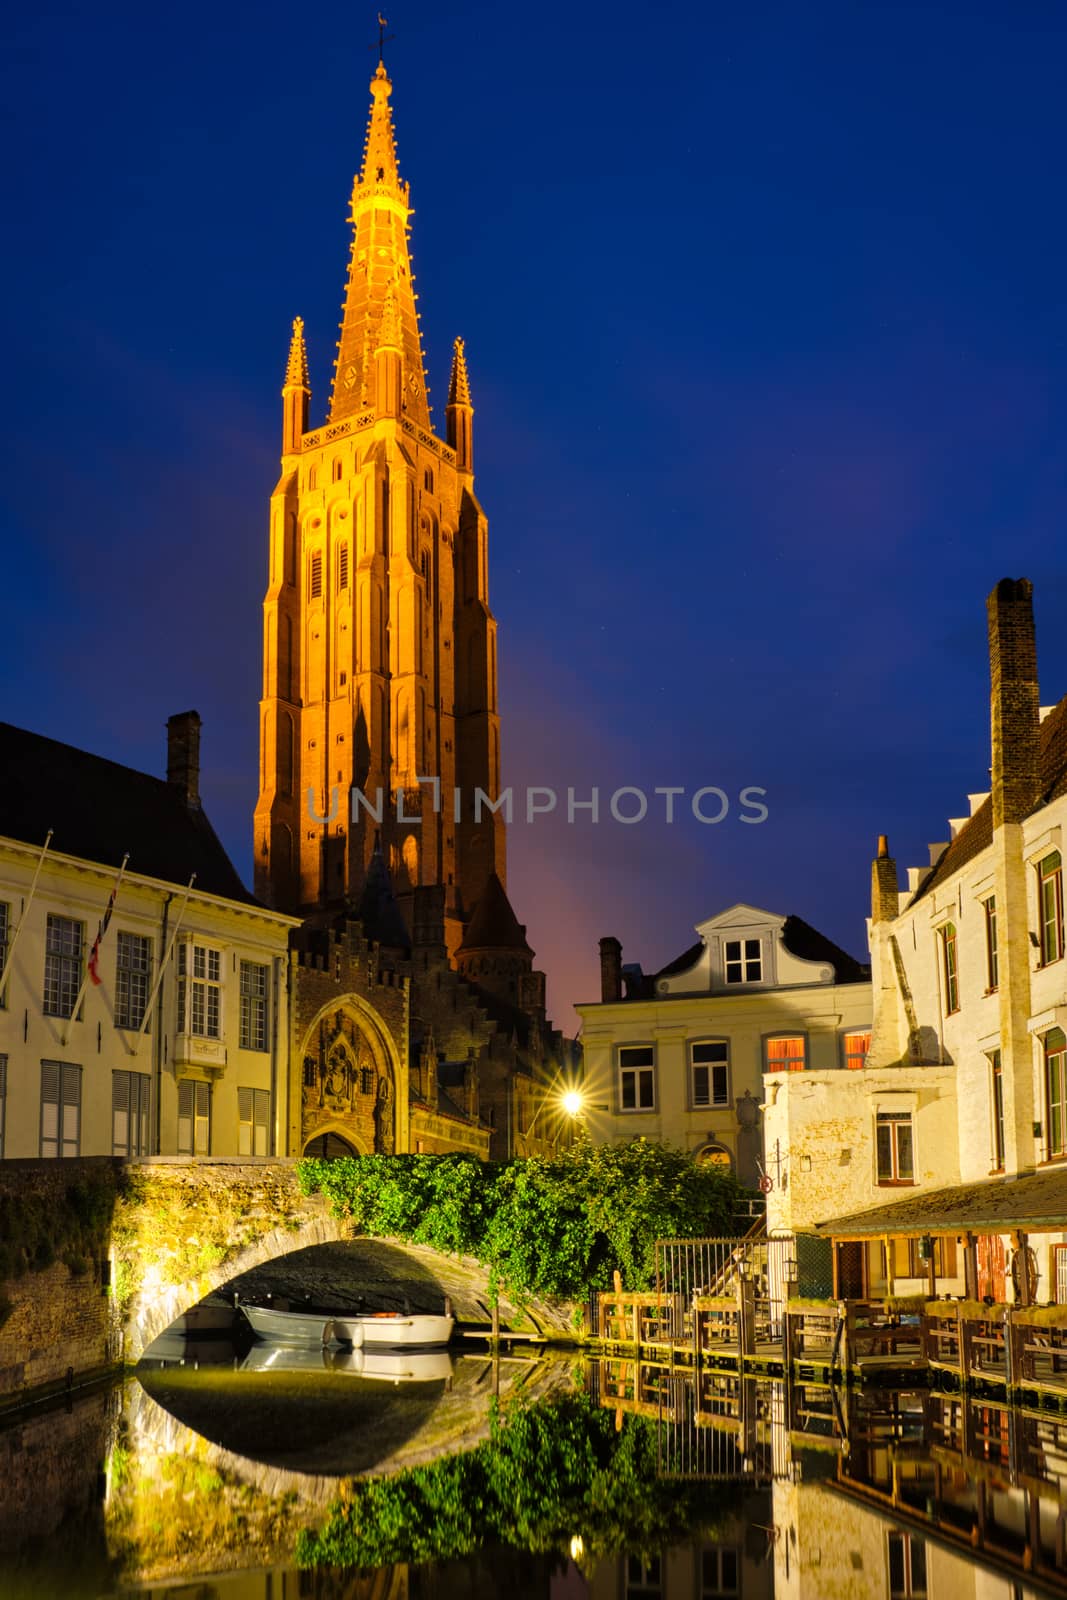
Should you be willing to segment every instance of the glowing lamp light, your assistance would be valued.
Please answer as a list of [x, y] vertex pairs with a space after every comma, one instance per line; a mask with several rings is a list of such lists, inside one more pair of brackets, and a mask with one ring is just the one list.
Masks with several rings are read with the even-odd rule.
[[577, 1090], [570, 1090], [563, 1095], [561, 1103], [564, 1111], [571, 1117], [579, 1116], [583, 1106], [583, 1097]]

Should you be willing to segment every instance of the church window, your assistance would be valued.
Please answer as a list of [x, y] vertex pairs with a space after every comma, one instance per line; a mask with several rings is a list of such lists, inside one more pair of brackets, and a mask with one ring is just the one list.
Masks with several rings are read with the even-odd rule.
[[691, 1068], [690, 1101], [693, 1108], [728, 1106], [730, 1101], [729, 1074], [729, 1046], [726, 1040], [693, 1041], [690, 1046], [690, 1064]]
[[349, 547], [346, 540], [338, 546], [338, 591], [348, 590], [349, 584]]
[[332, 481], [339, 482], [342, 477], [342, 463], [340, 459], [335, 459], [332, 465]]
[[309, 592], [312, 599], [320, 598], [322, 594], [322, 553], [317, 551], [311, 555], [310, 566]]
[[[339, 674], [339, 684], [342, 688], [347, 685], [347, 672], [342, 670]], [[342, 742], [342, 736], [338, 736], [338, 742]]]
[[653, 1045], [621, 1046], [618, 1053], [619, 1087], [619, 1100], [621, 1111], [655, 1110], [655, 1053]]
[[309, 1056], [304, 1058], [303, 1077], [303, 1083], [305, 1087], [315, 1088], [318, 1083], [318, 1066], [316, 1060]]
[[434, 475], [432, 469], [426, 469], [424, 473], [424, 486], [427, 491], [432, 493], [434, 488]]

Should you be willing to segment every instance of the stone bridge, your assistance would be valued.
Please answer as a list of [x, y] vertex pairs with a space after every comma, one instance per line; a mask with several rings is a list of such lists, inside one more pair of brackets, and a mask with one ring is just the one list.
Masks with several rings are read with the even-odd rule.
[[[415, 1309], [439, 1309], [446, 1294], [460, 1319], [484, 1325], [490, 1321], [488, 1274], [475, 1262], [397, 1240], [357, 1237], [350, 1224], [333, 1216], [323, 1196], [302, 1194], [294, 1161], [151, 1159], [129, 1165], [126, 1184], [113, 1219], [114, 1280], [123, 1311], [124, 1357], [135, 1362], [158, 1335], [212, 1291], [233, 1286], [247, 1293], [268, 1281], [261, 1269], [311, 1248], [346, 1242], [342, 1257], [317, 1251], [303, 1268], [287, 1261], [268, 1278], [274, 1290], [296, 1296], [309, 1291], [322, 1300], [324, 1283], [343, 1277], [351, 1304], [352, 1287], [366, 1287], [386, 1306], [408, 1300]], [[565, 1310], [535, 1302], [523, 1309], [502, 1300], [501, 1317], [504, 1329], [565, 1333], [572, 1330]]]

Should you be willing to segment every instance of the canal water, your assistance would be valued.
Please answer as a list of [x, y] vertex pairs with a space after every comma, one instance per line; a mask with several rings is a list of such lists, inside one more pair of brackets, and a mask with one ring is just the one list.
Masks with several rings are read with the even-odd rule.
[[90, 1600], [119, 1594], [159, 1600], [535, 1600], [909, 1600], [1067, 1595], [1067, 1419], [919, 1389], [834, 1391], [703, 1372], [695, 1375], [632, 1362], [474, 1350], [455, 1353], [290, 1352], [168, 1337], [160, 1354], [126, 1383], [20, 1419], [0, 1431], [0, 1600]]

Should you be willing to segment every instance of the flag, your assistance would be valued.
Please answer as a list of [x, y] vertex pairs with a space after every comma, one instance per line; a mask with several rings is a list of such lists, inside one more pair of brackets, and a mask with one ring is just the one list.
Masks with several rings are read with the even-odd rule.
[[98, 987], [102, 981], [98, 969], [98, 960], [99, 948], [110, 922], [116, 897], [118, 884], [112, 888], [88, 960], [88, 974], [93, 984]]

